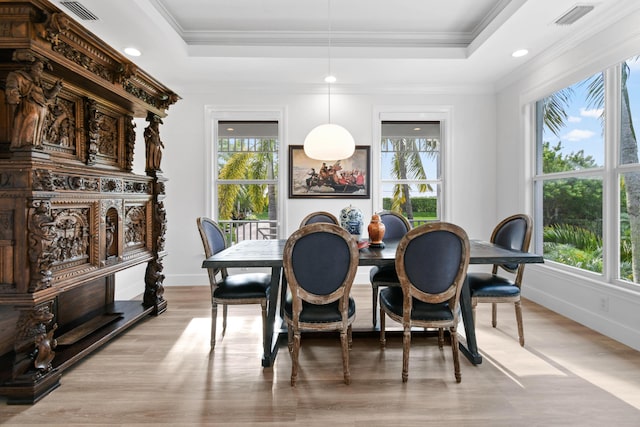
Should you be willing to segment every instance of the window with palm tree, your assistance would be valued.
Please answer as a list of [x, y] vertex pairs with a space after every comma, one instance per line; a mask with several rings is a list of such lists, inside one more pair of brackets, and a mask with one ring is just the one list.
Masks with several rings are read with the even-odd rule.
[[278, 144], [278, 123], [271, 121], [219, 121], [216, 146], [216, 175], [215, 183], [217, 206], [217, 218], [232, 241], [272, 238], [278, 237]]
[[415, 225], [441, 218], [441, 190], [442, 185], [441, 168], [440, 121], [381, 121], [381, 183], [382, 205], [383, 209], [400, 212], [405, 216]]
[[[633, 122], [640, 112], [640, 80], [634, 70], [640, 71], [634, 58], [550, 95], [537, 102], [537, 172], [534, 180], [536, 187], [536, 211], [543, 224], [538, 232], [545, 258], [571, 266], [601, 274], [611, 278], [637, 283], [640, 278], [640, 168]], [[605, 112], [605, 98], [620, 100], [619, 108]], [[612, 162], [606, 160], [606, 154], [616, 152], [618, 157]], [[606, 231], [615, 228], [606, 224], [618, 224], [616, 236]], [[616, 247], [617, 254], [604, 253], [606, 247]], [[618, 132], [605, 132], [610, 127], [616, 128]], [[605, 204], [606, 197], [617, 202]], [[614, 87], [620, 88], [618, 93], [611, 92]], [[606, 140], [604, 134], [616, 136]], [[613, 245], [605, 245], [606, 241], [612, 241]]]

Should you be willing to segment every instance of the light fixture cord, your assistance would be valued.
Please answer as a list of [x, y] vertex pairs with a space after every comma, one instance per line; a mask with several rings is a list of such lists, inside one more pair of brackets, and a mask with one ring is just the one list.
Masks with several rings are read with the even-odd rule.
[[[327, 4], [328, 28], [328, 72], [327, 77], [331, 77], [331, 34], [332, 30], [331, 19], [331, 0], [327, 0]], [[328, 123], [331, 124], [331, 82], [327, 80], [328, 90]]]

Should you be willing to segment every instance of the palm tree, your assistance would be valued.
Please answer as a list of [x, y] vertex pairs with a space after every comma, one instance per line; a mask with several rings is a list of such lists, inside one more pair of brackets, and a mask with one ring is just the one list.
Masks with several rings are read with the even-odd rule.
[[[626, 193], [626, 200], [631, 242], [632, 262], [633, 281], [638, 283], [640, 276], [640, 173], [636, 172], [625, 172], [623, 176]], [[625, 61], [622, 68], [621, 101], [621, 112], [620, 135], [621, 146], [620, 149], [620, 164], [638, 164], [638, 147], [631, 115], [627, 83], [630, 69], [628, 65]]]
[[[403, 138], [390, 139], [394, 154], [392, 160], [392, 173], [394, 177], [400, 180], [414, 179], [419, 180], [426, 180], [427, 177], [423, 165], [417, 140], [413, 138]], [[410, 194], [410, 184], [394, 184], [391, 209], [395, 211], [405, 212], [406, 216], [410, 220], [414, 218]], [[435, 156], [437, 145], [435, 140], [428, 139], [427, 144], [432, 150], [427, 151], [429, 156]], [[432, 187], [427, 183], [417, 185], [419, 192], [432, 191]]]
[[[256, 151], [242, 151], [231, 154], [226, 161], [219, 174], [219, 180], [272, 180], [277, 174], [277, 167], [275, 163], [274, 152], [276, 148], [276, 141], [272, 139], [258, 139]], [[253, 184], [247, 185], [235, 184], [218, 185], [218, 213], [219, 219], [231, 219], [240, 199], [244, 199], [253, 212], [262, 212], [266, 204], [268, 211], [268, 218], [273, 225], [277, 219], [277, 203], [276, 184]]]

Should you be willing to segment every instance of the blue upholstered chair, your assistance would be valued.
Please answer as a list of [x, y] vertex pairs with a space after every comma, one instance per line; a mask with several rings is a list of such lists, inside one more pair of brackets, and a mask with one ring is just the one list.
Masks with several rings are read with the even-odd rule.
[[289, 290], [284, 307], [284, 316], [287, 324], [289, 349], [292, 361], [291, 385], [295, 386], [298, 375], [301, 334], [302, 330], [339, 331], [342, 349], [344, 383], [350, 384], [349, 359], [349, 349], [351, 342], [351, 326], [355, 318], [355, 302], [349, 295], [357, 269], [359, 256], [356, 239], [339, 226], [326, 223], [317, 223], [301, 227], [289, 237], [285, 245], [283, 257], [283, 267]]
[[[386, 287], [380, 291], [380, 341], [383, 349], [386, 343], [385, 330], [385, 315], [403, 325], [403, 357], [402, 380], [407, 381], [412, 327], [435, 328], [449, 328], [456, 382], [461, 381], [457, 334], [457, 326], [459, 319], [459, 305], [461, 290], [466, 276], [470, 253], [469, 242], [466, 232], [457, 225], [443, 222], [436, 222], [422, 225], [411, 230], [402, 238], [397, 248], [395, 264], [401, 286]], [[443, 347], [443, 340], [438, 339], [439, 347]]]
[[[211, 300], [212, 304], [211, 319], [211, 337], [210, 341], [211, 349], [215, 349], [217, 309], [218, 303], [223, 305], [223, 336], [226, 330], [227, 320], [227, 305], [260, 304], [262, 309], [263, 339], [265, 334], [267, 311], [267, 301], [271, 279], [270, 273], [246, 273], [229, 275], [225, 267], [221, 269], [208, 269], [209, 280], [211, 289]], [[227, 245], [223, 231], [212, 219], [201, 217], [196, 219], [198, 228], [203, 243], [205, 254], [207, 258], [225, 249]]]
[[313, 212], [306, 216], [301, 222], [300, 227], [311, 224], [316, 223], [329, 223], [339, 225], [339, 222], [336, 216], [328, 212], [322, 211], [316, 211], [318, 212]]
[[[370, 269], [370, 280], [372, 287], [372, 321], [374, 328], [377, 323], [378, 301], [379, 287], [394, 286], [400, 286], [396, 271], [395, 266], [389, 264], [388, 266], [374, 267]], [[401, 214], [394, 211], [384, 211], [379, 214], [382, 222], [385, 226], [385, 232], [383, 240], [391, 240], [400, 239], [411, 229], [411, 225], [407, 219]]]
[[[474, 318], [475, 322], [475, 310], [478, 303], [492, 303], [492, 325], [495, 329], [497, 323], [497, 303], [514, 303], [520, 345], [524, 347], [524, 338], [521, 305], [521, 288], [525, 264], [495, 264], [491, 273], [468, 273], [468, 279]], [[517, 214], [504, 219], [494, 228], [490, 241], [500, 246], [510, 249], [515, 249], [527, 252], [529, 247], [532, 231], [532, 219], [526, 214]], [[498, 274], [499, 269], [509, 273], [510, 277]]]

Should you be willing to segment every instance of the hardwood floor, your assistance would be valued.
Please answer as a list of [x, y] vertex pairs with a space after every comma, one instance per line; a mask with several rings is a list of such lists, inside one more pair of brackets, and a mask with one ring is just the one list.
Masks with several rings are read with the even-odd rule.
[[[565, 426], [636, 426], [640, 425], [640, 353], [553, 313], [529, 301], [523, 301], [526, 347], [519, 347], [513, 308], [506, 304], [499, 305], [497, 329], [490, 327], [490, 304], [478, 306], [478, 343], [485, 361], [477, 367], [461, 357], [462, 382], [456, 385], [450, 347], [438, 350], [436, 337], [416, 337], [412, 343], [408, 384], [401, 381], [402, 345], [400, 336], [388, 337], [387, 349], [381, 352], [376, 338], [354, 337], [351, 359], [351, 386], [343, 383], [339, 340], [337, 336], [311, 337], [303, 335], [298, 384], [294, 389], [289, 385], [291, 362], [284, 342], [273, 368], [261, 368], [261, 324], [258, 307], [229, 307], [229, 325], [224, 337], [219, 336], [215, 352], [209, 353], [209, 289], [204, 287], [167, 287], [165, 294], [169, 304], [167, 313], [141, 323], [63, 375], [61, 387], [33, 406], [13, 406], [0, 399], [0, 423], [8, 426], [43, 425], [207, 425], [404, 426], [408, 425]], [[371, 321], [371, 289], [368, 284], [353, 286], [359, 312], [356, 327], [367, 328]]]

